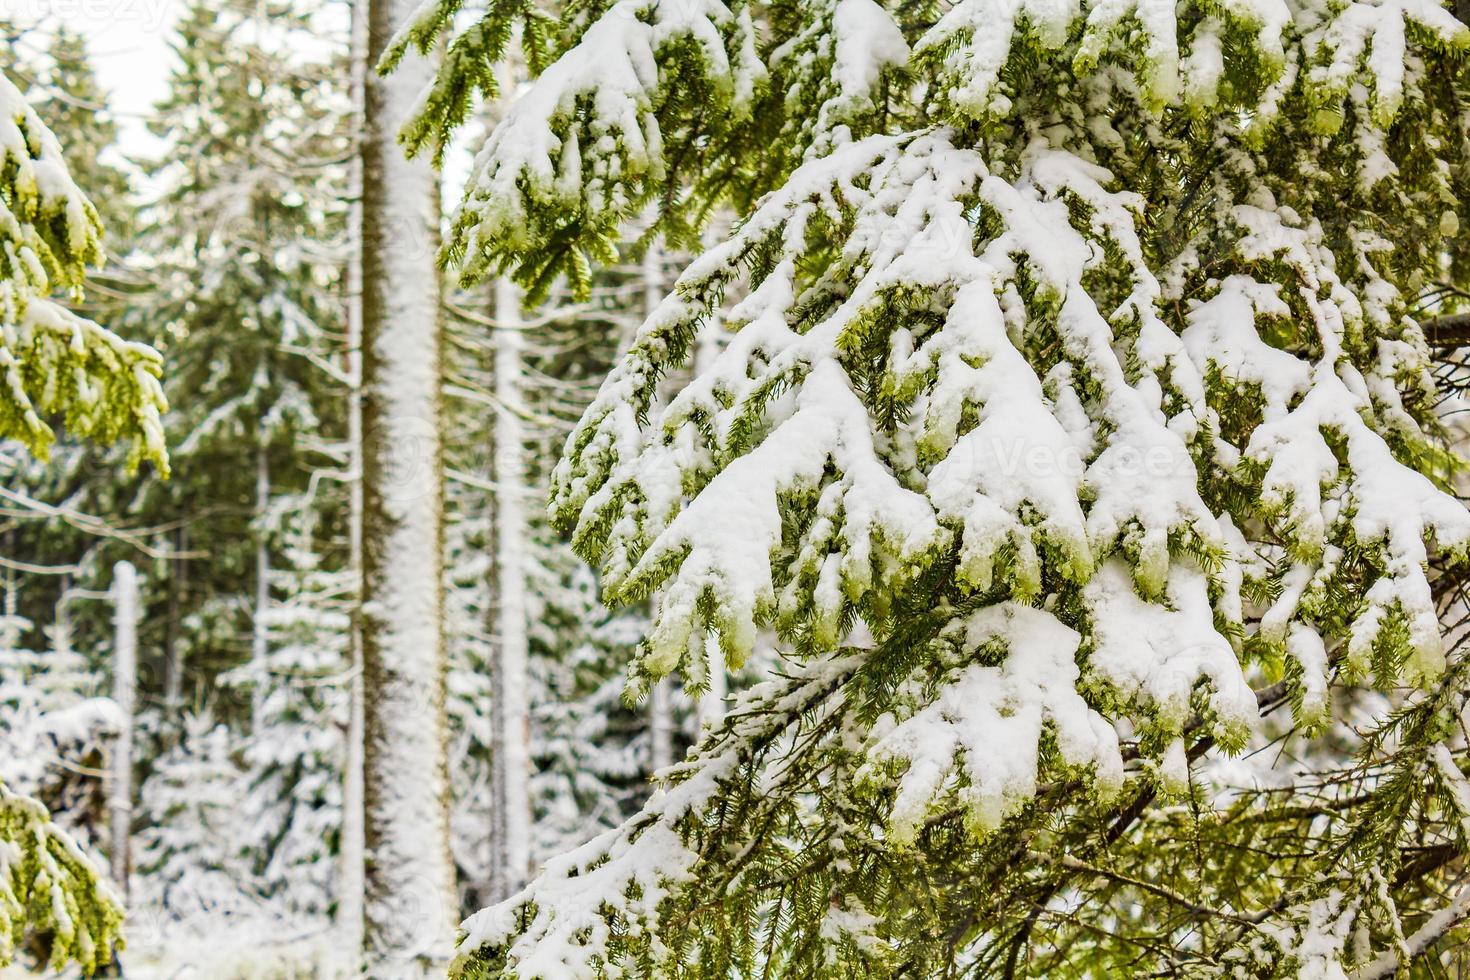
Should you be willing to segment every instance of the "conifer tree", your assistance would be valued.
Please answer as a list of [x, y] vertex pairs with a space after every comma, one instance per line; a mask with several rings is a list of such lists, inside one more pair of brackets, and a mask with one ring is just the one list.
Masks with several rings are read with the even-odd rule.
[[346, 650], [352, 594], [344, 572], [314, 567], [319, 561], [313, 515], [305, 508], [287, 537], [284, 568], [271, 573], [271, 585], [276, 598], [263, 618], [263, 655], [220, 677], [221, 686], [252, 705], [250, 730], [240, 749], [248, 790], [234, 802], [241, 812], [241, 850], [253, 874], [252, 887], [282, 920], [300, 923], [324, 923], [339, 895], [335, 859], [342, 821], [341, 781], [345, 763], [349, 671]]
[[103, 828], [106, 821], [106, 783], [102, 776], [105, 762], [112, 756], [125, 721], [117, 703], [104, 693], [102, 677], [75, 641], [71, 610], [72, 598], [67, 582], [63, 580], [60, 599], [55, 604], [52, 621], [42, 629], [47, 641], [38, 661], [39, 668], [27, 686], [38, 694], [47, 741], [49, 771], [35, 796], [47, 806], [54, 818], [89, 854], [95, 854], [103, 844]]
[[537, 558], [529, 571], [528, 596], [532, 690], [531, 745], [534, 767], [529, 790], [535, 818], [530, 832], [531, 865], [535, 867], [619, 824], [634, 812], [646, 791], [651, 759], [646, 715], [621, 703], [622, 669], [641, 632], [642, 618], [636, 611], [610, 611], [600, 602], [596, 574], [567, 548], [547, 522], [538, 522], [530, 553]]
[[5, 758], [0, 760], [0, 772], [7, 786], [31, 796], [37, 795], [45, 776], [46, 758], [41, 750], [44, 737], [42, 693], [33, 682], [38, 675], [40, 653], [30, 648], [29, 637], [34, 625], [20, 613], [20, 582], [16, 572], [10, 571], [0, 581], [0, 717], [5, 733]]
[[[136, 262], [151, 285], [132, 299], [133, 316], [158, 323], [172, 382], [190, 393], [168, 420], [177, 434], [173, 485], [139, 487], [132, 505], [155, 524], [186, 524], [189, 549], [209, 554], [184, 577], [177, 562], [163, 565], [155, 595], [174, 594], [170, 622], [186, 610], [167, 675], [174, 690], [211, 704], [213, 720], [234, 734], [232, 763], [244, 771], [230, 790], [244, 815], [233, 845], [240, 893], [256, 910], [316, 926], [327, 919], [337, 891], [331, 865], [340, 823], [341, 715], [348, 683], [342, 535], [347, 473], [341, 286], [347, 104], [337, 62], [319, 55], [312, 6], [281, 7], [203, 0], [187, 7], [177, 27], [178, 63], [152, 125], [169, 146], [151, 172], [160, 194], [147, 210]], [[149, 858], [157, 868], [186, 865], [191, 858], [167, 850], [193, 847], [187, 830], [153, 839]], [[162, 688], [164, 749], [178, 736], [177, 699]], [[283, 883], [308, 866], [311, 874], [290, 890]], [[154, 889], [149, 901], [169, 900], [169, 893]], [[174, 778], [162, 767], [151, 778]], [[213, 899], [202, 910], [227, 906]]]
[[[147, 460], [167, 472], [160, 413], [166, 406], [159, 382], [160, 360], [157, 353], [76, 314], [51, 297], [54, 291], [79, 298], [86, 267], [102, 260], [101, 227], [97, 211], [68, 173], [59, 142], [9, 79], [0, 75], [0, 196], [5, 202], [0, 269], [0, 438], [14, 439], [43, 459], [54, 440], [58, 420], [72, 434], [106, 444], [125, 439], [131, 466]], [[74, 841], [54, 825], [42, 804], [0, 786], [0, 964], [9, 963], [27, 930], [47, 930], [51, 935], [48, 959], [54, 969], [73, 959], [91, 973], [110, 961], [121, 930], [122, 914], [116, 897]]]
[[138, 904], [178, 926], [207, 915], [217, 926], [223, 916], [248, 913], [261, 901], [246, 851], [245, 836], [249, 829], [240, 803], [248, 777], [236, 760], [233, 736], [227, 727], [216, 723], [209, 711], [201, 711], [184, 717], [179, 740], [154, 762], [154, 775], [143, 785], [137, 866], [139, 891]]
[[100, 681], [85, 655], [74, 644], [73, 629], [67, 604], [67, 582], [62, 580], [62, 599], [56, 603], [53, 621], [42, 629], [48, 644], [40, 659], [45, 669], [36, 676], [34, 685], [41, 693], [50, 711], [65, 710], [102, 691]]
[[[191, 548], [212, 557], [189, 577], [187, 604], [214, 622], [214, 629], [195, 629], [187, 666], [204, 680], [237, 664], [244, 653], [231, 634], [264, 635], [253, 628], [261, 583], [268, 584], [282, 508], [273, 499], [305, 493], [312, 468], [337, 464], [344, 401], [334, 363], [341, 347], [338, 290], [345, 144], [343, 95], [332, 65], [294, 56], [310, 37], [309, 13], [205, 0], [188, 7], [177, 26], [179, 62], [151, 125], [169, 147], [150, 172], [161, 193], [145, 212], [136, 263], [150, 286], [130, 304], [130, 318], [155, 325], [159, 345], [169, 358], [171, 384], [191, 394], [170, 415], [180, 480], [140, 487], [130, 505], [157, 523], [188, 522]], [[200, 501], [224, 513], [199, 521]]]
[[[1464, 272], [1457, 206], [1467, 187], [1466, 26], [1436, 3], [1046, 4], [626, 0], [572, 5], [558, 21], [517, 0], [462, 19], [457, 0], [425, 5], [384, 60], [447, 40], [444, 67], [403, 136], [411, 148], [441, 152], [518, 36], [538, 76], [484, 145], [443, 254], [467, 281], [508, 272], [539, 297], [562, 275], [583, 286], [645, 207], [677, 245], [726, 205], [742, 220], [687, 267], [582, 418], [556, 474], [553, 508], [616, 602], [662, 597], [631, 668], [633, 697], [675, 671], [698, 694], [713, 650], [738, 667], [770, 627], [786, 654], [781, 670], [745, 694], [634, 819], [549, 864], [526, 890], [466, 922], [461, 976], [794, 976], [1390, 975], [1435, 946], [1470, 907], [1452, 864], [1470, 848], [1462, 711], [1470, 662], [1446, 646], [1436, 599], [1470, 545], [1470, 513], [1452, 496], [1417, 298], [1425, 283]], [[1355, 761], [1281, 794], [1243, 794], [1219, 817], [1203, 817], [1193, 769], [1283, 725], [1308, 746], [1362, 687], [1417, 688], [1355, 740]], [[665, 403], [658, 385], [690, 360], [701, 325], [723, 317], [730, 341], [709, 367]], [[1188, 867], [1187, 853], [1245, 855]]]
[[[647, 731], [638, 714], [618, 704], [622, 665], [641, 628], [637, 613], [610, 613], [598, 600], [595, 574], [562, 543], [539, 506], [549, 490], [550, 462], [613, 361], [618, 343], [636, 323], [639, 292], [625, 270], [598, 277], [590, 303], [580, 304], [564, 292], [519, 328], [515, 370], [507, 371], [502, 340], [507, 332], [503, 288], [459, 294], [448, 305], [446, 470], [451, 474], [446, 499], [451, 768], [456, 777], [453, 840], [464, 902], [484, 901], [497, 885], [493, 865], [502, 860], [523, 872], [619, 822], [633, 811], [646, 771]], [[504, 641], [506, 566], [498, 558], [509, 551], [518, 557], [523, 594], [525, 681], [522, 692], [525, 715], [502, 737], [524, 739], [527, 827], [514, 846], [505, 847], [501, 794], [494, 789], [494, 717], [500, 701], [494, 663]], [[509, 431], [519, 440], [518, 477], [507, 481], [501, 447]], [[516, 424], [486, 432], [485, 411], [492, 406], [499, 416], [514, 410]], [[522, 503], [520, 518], [509, 527], [500, 500], [510, 492]], [[480, 314], [474, 305], [494, 297], [495, 308]]]
[[[67, 595], [57, 603], [52, 622], [39, 629], [19, 613], [20, 577], [12, 573], [0, 582], [0, 731], [3, 735], [3, 750], [0, 754], [0, 777], [8, 788], [40, 801], [51, 813], [53, 820], [92, 858], [103, 843], [101, 830], [105, 820], [101, 767], [122, 724], [115, 701], [99, 695], [103, 683], [84, 655], [73, 646]], [[33, 642], [41, 637], [46, 641], [32, 649]]]

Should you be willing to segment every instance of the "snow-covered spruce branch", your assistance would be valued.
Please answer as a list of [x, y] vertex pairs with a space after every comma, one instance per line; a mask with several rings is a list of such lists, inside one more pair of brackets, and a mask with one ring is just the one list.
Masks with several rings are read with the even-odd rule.
[[[806, 152], [874, 131], [886, 109], [883, 88], [901, 76], [909, 52], [902, 35], [873, 0], [823, 0], [775, 15], [770, 22], [795, 29], [791, 35], [759, 37], [754, 19], [766, 17], [762, 5], [714, 0], [636, 0], [584, 5], [590, 16], [571, 16], [560, 22], [560, 37], [541, 24], [545, 16], [523, 0], [489, 4], [483, 17], [452, 37], [436, 83], [424, 94], [420, 114], [403, 131], [411, 149], [433, 144], [441, 152], [451, 133], [467, 116], [471, 97], [495, 94], [494, 65], [505, 58], [512, 24], [521, 23], [527, 62], [540, 76], [534, 91], [518, 101], [481, 152], [445, 249], [467, 282], [509, 268], [537, 299], [564, 273], [583, 291], [590, 285], [590, 264], [615, 262], [620, 228], [652, 202], [661, 202], [657, 232], [676, 244], [692, 243], [717, 206], [728, 197], [747, 205], [770, 181], [788, 173]], [[420, 16], [401, 31], [394, 59], [410, 44], [426, 52], [447, 29], [458, 0], [429, 0]], [[821, 107], [815, 119], [784, 111], [791, 92]], [[752, 175], [750, 165], [759, 158], [761, 174]]]
[[[481, 152], [445, 252], [471, 281], [508, 267], [539, 297], [561, 272], [586, 285], [590, 262], [611, 259], [619, 226], [655, 202], [666, 234], [686, 241], [723, 198], [743, 207], [782, 181], [800, 160], [913, 111], [901, 81], [911, 70], [933, 86], [928, 116], [999, 124], [1018, 114], [1016, 64], [1038, 58], [1066, 66], [1067, 76], [1103, 75], [1114, 58], [1137, 71], [1129, 97], [1155, 110], [1182, 105], [1203, 113], [1242, 108], [1251, 112], [1250, 136], [1257, 139], [1276, 125], [1288, 91], [1312, 105], [1314, 127], [1337, 127], [1368, 48], [1372, 118], [1387, 126], [1404, 103], [1404, 36], [1420, 30], [1437, 45], [1464, 47], [1468, 38], [1462, 25], [1431, 1], [1355, 4], [1334, 13], [1321, 3], [1294, 11], [1274, 0], [1221, 5], [1206, 15], [1180, 15], [1173, 7], [1122, 2], [1013, 4], [999, 12], [980, 0], [954, 4], [937, 22], [926, 4], [891, 13], [873, 0], [832, 0], [802, 4], [707, 0], [623, 0], [547, 27], [548, 14], [526, 0], [498, 1], [458, 34], [450, 28], [459, 0], [429, 0], [403, 29], [383, 67], [389, 70], [410, 46], [426, 52], [449, 33], [448, 55], [404, 137], [410, 148], [443, 147], [480, 98], [496, 98], [495, 66], [509, 57], [509, 39], [520, 24], [527, 63], [542, 76], [499, 125]], [[1251, 69], [1227, 75], [1223, 51], [1249, 51]], [[1133, 57], [1122, 23], [1137, 23], [1145, 40], [1142, 57]], [[1065, 100], [1080, 79], [1056, 78]]]
[[121, 904], [99, 871], [68, 836], [52, 824], [45, 808], [39, 802], [11, 792], [0, 784], [0, 963], [14, 959], [16, 939], [29, 929], [45, 929], [53, 932], [50, 967], [57, 970], [72, 959], [92, 974], [111, 962], [113, 947], [120, 943], [123, 918]]
[[1239, 916], [1228, 911], [1202, 905], [1173, 890], [1155, 883], [1142, 880], [1072, 857], [1031, 851], [1025, 855], [1026, 860], [1038, 864], [1057, 863], [1068, 870], [1081, 874], [1103, 878], [1125, 887], [1133, 889], [1161, 898], [1194, 914], [1242, 922]]
[[1402, 967], [1443, 939], [1450, 930], [1470, 916], [1470, 884], [1459, 890], [1452, 900], [1403, 942], [1403, 957], [1397, 952], [1386, 952], [1381, 954], [1355, 975], [1355, 980], [1381, 980], [1396, 975]]
[[152, 348], [128, 341], [46, 298], [53, 290], [67, 290], [78, 297], [87, 265], [102, 262], [101, 227], [95, 209], [67, 173], [58, 142], [10, 81], [0, 76], [0, 163], [4, 170], [6, 207], [0, 225], [0, 378], [0, 436], [18, 439], [33, 452], [44, 456], [55, 436], [47, 420], [59, 415], [70, 432], [105, 444], [121, 439], [130, 440], [129, 464], [135, 466], [145, 458], [167, 472], [160, 415], [167, 407], [160, 384], [161, 358]]
[[[1025, 860], [1034, 839], [999, 833], [988, 837], [967, 871], [946, 866], [957, 843], [972, 839], [962, 828], [975, 804], [929, 818], [916, 834], [916, 847], [894, 851], [892, 841], [867, 835], [860, 826], [809, 822], [812, 796], [855, 816], [876, 802], [880, 808], [904, 806], [917, 770], [889, 785], [867, 766], [897, 740], [871, 723], [888, 702], [862, 678], [923, 636], [911, 633], [887, 649], [848, 652], [751, 691], [698, 753], [665, 775], [667, 785], [635, 820], [548, 865], [538, 882], [500, 906], [483, 911], [466, 923], [462, 976], [486, 969], [524, 978], [590, 975], [600, 961], [639, 962], [654, 973], [675, 968], [687, 947], [724, 917], [757, 913], [812, 918], [801, 934], [842, 946], [856, 943], [869, 966], [893, 968], [925, 962], [922, 945], [875, 956], [857, 926], [881, 935], [885, 924], [857, 909], [879, 907], [873, 898], [906, 879], [894, 862], [955, 876], [954, 881], [986, 881], [984, 907], [1038, 908], [1068, 883], [1097, 874], [1099, 828], [1115, 838], [1143, 815], [1153, 788], [1138, 784], [1066, 835], [1047, 842], [1055, 865]], [[951, 721], [924, 710], [898, 728], [915, 744], [942, 744], [944, 729], [979, 731], [967, 750], [964, 769], [973, 774], [1006, 773], [1035, 781], [1053, 765], [1026, 754], [1027, 732], [1039, 719], [1026, 711], [1009, 719], [995, 710], [1013, 697], [1013, 679], [966, 689], [981, 699], [972, 705], [959, 696], [945, 705]], [[1043, 684], [1056, 667], [1047, 655], [1069, 656], [1066, 641], [1040, 611], [994, 606], [976, 613], [966, 628], [988, 630], [1015, 618], [1035, 630], [1016, 660], [1031, 663]], [[1036, 787], [1038, 810], [1086, 815], [1097, 796], [1090, 779], [1058, 778]], [[780, 953], [794, 976], [844, 959], [817, 944]], [[943, 928], [960, 928], [981, 900], [974, 895]], [[1260, 694], [1263, 712], [1285, 701], [1283, 688]], [[975, 786], [1003, 806], [1004, 790], [993, 784]], [[962, 647], [950, 623], [936, 642]], [[827, 896], [844, 896], [847, 904], [829, 910]], [[932, 756], [913, 768], [932, 775]], [[992, 946], [1003, 956], [1008, 945], [998, 938]], [[1021, 878], [1006, 878], [1022, 866], [1031, 870]], [[1241, 921], [1240, 915], [1220, 913], [1228, 923]], [[1202, 754], [1207, 736], [1189, 751]]]
[[[649, 944], [658, 945], [656, 926], [659, 907], [673, 885], [687, 882], [701, 855], [681, 839], [686, 824], [704, 822], [723, 783], [733, 780], [786, 733], [792, 717], [824, 715], [838, 708], [831, 703], [843, 684], [861, 666], [862, 658], [848, 653], [803, 666], [787, 677], [761, 685], [730, 713], [719, 735], [698, 754], [661, 775], [666, 784], [633, 820], [548, 863], [544, 876], [499, 906], [484, 910], [464, 923], [463, 953], [455, 969], [472, 976], [485, 952], [507, 946], [516, 970], [525, 977], [585, 975], [607, 956], [610, 944], [647, 953]], [[613, 933], [603, 919], [606, 912], [630, 900]]]
[[[53, 435], [42, 418], [59, 414], [72, 434], [107, 444], [126, 437], [132, 440], [128, 463], [135, 466], [144, 459], [160, 462], [166, 459], [161, 413], [168, 408], [161, 384], [162, 358], [155, 350], [141, 343], [131, 342], [49, 300], [33, 297], [26, 303], [19, 327], [8, 332], [7, 343], [0, 350], [8, 398], [0, 412], [17, 420], [11, 430], [37, 452], [43, 452]], [[0, 420], [0, 427], [13, 425], [7, 420]]]
[[[1343, 351], [1343, 313], [1329, 297], [1339, 286], [1309, 228], [1292, 228], [1294, 213], [1237, 205], [1223, 222], [1243, 270], [1277, 261], [1324, 285], [1301, 297], [1301, 316], [1316, 319], [1320, 359], [1276, 350], [1242, 331], [1241, 316], [1290, 317], [1296, 312], [1275, 290], [1241, 274], [1217, 284], [1174, 333], [1160, 317], [1161, 287], [1144, 262], [1129, 196], [1103, 190], [1107, 174], [1066, 153], [1033, 146], [1016, 187], [991, 176], [979, 158], [938, 134], [860, 141], [802, 169], [724, 244], [692, 264], [587, 413], [558, 472], [557, 508], [576, 522], [579, 546], [602, 561], [612, 597], [632, 601], [669, 580], [640, 673], [656, 678], [691, 659], [689, 637], [715, 628], [731, 661], [741, 662], [761, 621], [818, 648], [832, 643], [845, 617], [883, 618], [866, 600], [902, 592], [953, 541], [963, 590], [1035, 597], [1048, 568], [1081, 587], [1106, 648], [1107, 608], [1116, 604], [1123, 634], [1146, 612], [1102, 556], [1124, 554], [1144, 597], [1165, 596], [1199, 625], [1184, 648], [1225, 650], [1210, 672], [1219, 686], [1238, 669], [1212, 617], [1238, 622], [1250, 548], [1236, 525], [1258, 518], [1290, 549], [1295, 583], [1265, 614], [1261, 640], [1285, 645], [1308, 591], [1360, 573], [1323, 549], [1351, 538], [1382, 572], [1352, 630], [1351, 659], [1363, 671], [1391, 616], [1403, 620], [1410, 669], [1431, 677], [1440, 663], [1438, 623], [1422, 568], [1429, 534], [1462, 548], [1470, 531], [1465, 509], [1399, 460], [1365, 419], [1361, 376]], [[682, 360], [693, 330], [723, 290], [758, 253], [769, 271], [728, 318], [743, 327], [710, 372], [690, 385], [645, 429], [657, 379]], [[909, 438], [878, 455], [862, 390], [918, 411]], [[1085, 289], [1096, 228], [1100, 246], [1134, 259], [1129, 276], [1095, 299]], [[1254, 495], [1255, 507], [1221, 523], [1201, 494], [1199, 469]], [[1260, 424], [1230, 441], [1228, 386], [1259, 387], [1268, 401]], [[1093, 657], [1110, 687], [1134, 692], [1155, 662]], [[820, 279], [803, 285], [796, 269], [817, 256], [831, 231], [849, 236]], [[813, 518], [795, 548], [782, 550], [783, 511], [798, 502]], [[923, 293], [940, 327], [919, 341], [901, 319]], [[978, 207], [996, 233], [971, 255], [968, 210]], [[1117, 330], [1125, 330], [1142, 377], [1134, 382], [1114, 346]], [[1182, 678], [1167, 711], [1177, 729], [1189, 684]], [[1349, 466], [1340, 471], [1325, 434], [1345, 443]], [[924, 493], [905, 487], [913, 462], [926, 477]], [[1309, 640], [1298, 630], [1291, 647], [1311, 661]], [[881, 351], [892, 361], [874, 374], [867, 358]], [[979, 403], [971, 431], [959, 434], [962, 417]], [[1027, 362], [1039, 353], [1053, 361], [1044, 374]], [[1175, 403], [1172, 423], [1159, 411], [1162, 397]], [[1206, 375], [1232, 380], [1207, 394]], [[1342, 477], [1334, 500], [1320, 489]]]
[[[1464, 709], [1466, 665], [1458, 656], [1440, 686], [1380, 722], [1369, 735], [1357, 763], [1340, 770], [1305, 771], [1298, 783], [1248, 790], [1204, 822], [1190, 806], [1159, 807], [1135, 813], [1137, 827], [1105, 850], [1106, 873], [1120, 888], [1086, 891], [1064, 903], [1028, 902], [1047, 929], [1076, 928], [1079, 920], [1093, 923], [1092, 931], [1110, 936], [1120, 969], [1141, 942], [1155, 941], [1189, 964], [1183, 976], [1295, 976], [1343, 968], [1349, 976], [1379, 960], [1370, 937], [1386, 931], [1390, 957], [1412, 958], [1429, 949], [1429, 932], [1422, 932], [1411, 953], [1403, 945], [1403, 926], [1413, 915], [1436, 919], [1443, 887], [1458, 888], [1456, 864], [1466, 845], [1464, 815], [1470, 812], [1470, 787], [1441, 738], [1445, 719]], [[1194, 914], [1180, 919], [1158, 905], [1143, 931], [1131, 930], [1116, 912], [1147, 896], [1151, 887], [1165, 887], [1187, 902], [1222, 913], [1220, 926], [1183, 939]], [[1060, 947], [1032, 965], [1037, 975], [1056, 975], [1078, 960], [1076, 953]], [[1268, 884], [1253, 905], [1254, 882], [1275, 882], [1272, 870], [1284, 862], [1292, 865], [1291, 884], [1283, 890]], [[1216, 854], [1221, 873], [1203, 876], [1189, 869], [1193, 854]], [[1123, 878], [1145, 882], [1146, 886], [1124, 886]], [[1052, 846], [1047, 854], [1073, 852]]]
[[[1108, 902], [1119, 882], [1070, 891], [1023, 859], [1033, 849], [1150, 880], [1113, 862], [1138, 836], [1164, 854], [1206, 747], [1241, 750], [1261, 727], [1251, 684], [1280, 682], [1303, 738], [1332, 730], [1335, 694], [1360, 684], [1464, 687], [1450, 671], [1428, 566], [1464, 561], [1470, 516], [1449, 492], [1427, 343], [1410, 311], [1459, 242], [1454, 201], [1465, 198], [1464, 26], [1432, 2], [1183, 5], [1117, 2], [1042, 4], [710, 3], [647, 0], [577, 8], [551, 48], [560, 54], [512, 106], [481, 152], [446, 255], [468, 280], [510, 269], [534, 290], [563, 270], [579, 283], [637, 210], [656, 206], [664, 234], [687, 235], [721, 202], [740, 213], [734, 230], [690, 264], [583, 417], [556, 472], [554, 509], [617, 603], [660, 596], [648, 636], [631, 665], [633, 696], [676, 670], [697, 693], [717, 658], [739, 665], [768, 630], [798, 666], [820, 665], [868, 633], [876, 642], [815, 718], [791, 714], [767, 749], [671, 784], [669, 818], [634, 823], [542, 875], [505, 919], [476, 919], [465, 976], [925, 974], [960, 969], [1035, 975], [1044, 943], [1075, 973], [1137, 972], [1139, 948], [1172, 970], [1181, 956], [1225, 969], [1242, 946], [1227, 919], [1197, 934], [1104, 909], [1117, 936], [1078, 944], [1058, 902]], [[1230, 879], [1255, 884], [1231, 915], [1265, 924], [1324, 920], [1382, 890], [1421, 904], [1406, 884], [1372, 878], [1372, 857], [1401, 851], [1352, 845], [1352, 885], [1298, 894], [1278, 864], [1235, 857]], [[1401, 752], [1348, 837], [1379, 842], [1403, 811], [1417, 762]], [[669, 399], [700, 329], [717, 316], [731, 333], [722, 353]], [[1395, 914], [1364, 918], [1367, 950], [1399, 942]], [[452, 129], [454, 110], [430, 91], [421, 120]], [[1309, 836], [1304, 845], [1326, 875], [1345, 853]], [[1333, 946], [1338, 965], [1363, 959]]]

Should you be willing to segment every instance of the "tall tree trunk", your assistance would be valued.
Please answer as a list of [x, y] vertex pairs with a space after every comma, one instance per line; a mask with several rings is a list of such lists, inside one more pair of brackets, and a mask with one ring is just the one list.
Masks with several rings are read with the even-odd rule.
[[[368, 975], [395, 980], [443, 975], [455, 935], [455, 880], [449, 845], [449, 806], [442, 567], [441, 331], [436, 253], [439, 207], [436, 175], [427, 160], [406, 161], [395, 136], [433, 76], [430, 63], [412, 57], [389, 76], [366, 74], [362, 150], [362, 266], [363, 586], [361, 617], [364, 670], [364, 824], [366, 849], [365, 950]], [[376, 64], [394, 30], [416, 10], [416, 0], [368, 0], [368, 64]]]
[[531, 537], [524, 510], [525, 480], [523, 413], [523, 336], [520, 323], [520, 295], [515, 286], [503, 278], [496, 285], [495, 317], [502, 326], [494, 331], [496, 412], [493, 465], [495, 482], [496, 582], [495, 658], [492, 708], [492, 827], [491, 900], [502, 901], [523, 887], [530, 872], [530, 725], [527, 680], [528, 650], [524, 559]]
[[649, 725], [650, 739], [650, 767], [653, 774], [671, 765], [674, 760], [674, 724], [672, 698], [672, 684], [668, 678], [664, 678], [655, 683], [651, 692], [649, 705], [650, 719]]
[[255, 517], [256, 528], [255, 595], [252, 622], [252, 663], [258, 668], [264, 663], [268, 650], [268, 631], [267, 616], [270, 599], [270, 560], [268, 536], [266, 527], [270, 496], [270, 477], [267, 447], [262, 440], [256, 450]]
[[367, 17], [364, 0], [352, 2], [349, 75], [353, 110], [350, 136], [356, 150], [349, 172], [348, 247], [344, 279], [348, 388], [347, 422], [350, 465], [348, 531], [349, 545], [348, 572], [356, 604], [348, 628], [349, 686], [349, 713], [342, 794], [343, 806], [337, 915], [342, 932], [342, 946], [352, 960], [348, 965], [353, 974], [358, 971], [363, 943], [365, 874], [363, 758], [364, 748], [362, 623], [359, 613], [362, 591], [363, 455], [362, 437], [362, 169], [361, 150]]
[[164, 693], [166, 732], [177, 725], [183, 694], [183, 668], [182, 620], [187, 601], [189, 559], [181, 556], [188, 551], [188, 527], [185, 523], [176, 530], [173, 546], [178, 557], [173, 558], [169, 578], [168, 620], [166, 637]]
[[723, 653], [713, 638], [706, 638], [706, 653], [709, 671], [709, 675], [706, 689], [701, 693], [697, 706], [697, 726], [700, 732], [719, 726], [724, 717], [728, 692], [728, 676], [723, 660]]
[[[19, 591], [18, 574], [14, 568], [7, 568], [4, 576], [3, 593], [3, 602], [0, 602], [0, 650], [12, 650], [18, 648], [21, 639], [19, 627]], [[24, 677], [31, 667], [29, 663], [18, 663], [14, 665], [18, 679]], [[6, 554], [13, 554], [12, 537], [8, 532], [5, 537]]]
[[112, 592], [114, 611], [114, 698], [120, 710], [122, 726], [113, 748], [109, 780], [110, 857], [111, 875], [124, 901], [128, 899], [131, 862], [130, 837], [133, 808], [132, 800], [133, 733], [136, 706], [137, 626], [139, 611], [139, 590], [136, 570], [132, 564], [121, 560], [115, 565]]

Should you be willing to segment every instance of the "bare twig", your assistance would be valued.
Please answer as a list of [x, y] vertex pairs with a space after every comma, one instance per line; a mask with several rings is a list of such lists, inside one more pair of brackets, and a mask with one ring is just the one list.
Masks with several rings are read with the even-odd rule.
[[1458, 313], [1438, 317], [1424, 321], [1422, 325], [1426, 338], [1430, 346], [1438, 348], [1451, 348], [1470, 347], [1470, 313]]

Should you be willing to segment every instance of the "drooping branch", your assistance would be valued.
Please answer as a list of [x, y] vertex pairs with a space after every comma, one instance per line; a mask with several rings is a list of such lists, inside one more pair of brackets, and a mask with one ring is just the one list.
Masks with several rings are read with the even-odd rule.
[[1432, 915], [1420, 929], [1405, 939], [1402, 951], [1387, 951], [1379, 955], [1358, 974], [1360, 980], [1374, 980], [1395, 975], [1405, 963], [1405, 959], [1418, 955], [1428, 949], [1470, 913], [1470, 888], [1462, 888], [1448, 904]]

